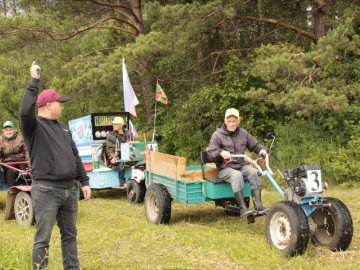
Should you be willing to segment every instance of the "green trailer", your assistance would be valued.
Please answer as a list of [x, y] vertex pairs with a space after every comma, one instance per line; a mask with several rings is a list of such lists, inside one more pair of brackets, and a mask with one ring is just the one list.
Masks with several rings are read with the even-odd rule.
[[[186, 158], [150, 151], [147, 156], [145, 175], [145, 181], [146, 191], [144, 203], [146, 217], [149, 223], [154, 224], [168, 224], [171, 216], [171, 204], [172, 200], [187, 204], [204, 203], [202, 202], [214, 201], [216, 206], [224, 207], [226, 215], [238, 215], [238, 210], [230, 184], [225, 182], [219, 182], [216, 178], [217, 170], [214, 164], [206, 164], [203, 162], [198, 166], [186, 166]], [[251, 195], [250, 186], [246, 182], [244, 190], [244, 196], [247, 204], [249, 205], [249, 199]]]

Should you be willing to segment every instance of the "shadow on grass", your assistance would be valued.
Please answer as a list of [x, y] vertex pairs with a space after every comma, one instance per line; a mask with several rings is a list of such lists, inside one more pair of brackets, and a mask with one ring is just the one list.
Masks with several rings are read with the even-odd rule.
[[102, 189], [94, 190], [93, 188], [92, 193], [92, 197], [94, 198], [109, 199], [113, 199], [126, 198], [127, 194], [127, 193], [126, 189]]
[[247, 218], [241, 218], [238, 216], [232, 216], [225, 214], [224, 209], [220, 207], [215, 208], [208, 207], [201, 209], [186, 209], [186, 205], [181, 205], [172, 210], [170, 224], [173, 225], [182, 225], [186, 223], [200, 225], [209, 224], [213, 226], [223, 226], [224, 223], [237, 224], [237, 223], [241, 226], [250, 226], [249, 228], [253, 233], [258, 234], [263, 234], [263, 231], [257, 231], [259, 226], [263, 226], [264, 221], [264, 217], [260, 216], [255, 218], [255, 223], [248, 224]]
[[173, 224], [182, 223], [185, 221], [192, 221], [190, 222], [195, 224], [212, 223], [216, 223], [221, 219], [223, 219], [227, 217], [224, 212], [223, 209], [219, 208], [214, 208], [198, 209], [194, 210], [189, 208], [187, 211], [186, 206], [187, 205], [184, 205], [181, 210], [176, 209], [172, 209], [172, 211], [170, 223]]
[[0, 201], [0, 210], [4, 210], [5, 208], [5, 201]]

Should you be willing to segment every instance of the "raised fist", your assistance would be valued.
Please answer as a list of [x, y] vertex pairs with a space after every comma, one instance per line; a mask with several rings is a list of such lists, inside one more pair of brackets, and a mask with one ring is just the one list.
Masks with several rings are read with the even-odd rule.
[[39, 65], [36, 64], [36, 61], [33, 61], [31, 66], [30, 69], [31, 78], [39, 79], [40, 77], [40, 70], [41, 70]]

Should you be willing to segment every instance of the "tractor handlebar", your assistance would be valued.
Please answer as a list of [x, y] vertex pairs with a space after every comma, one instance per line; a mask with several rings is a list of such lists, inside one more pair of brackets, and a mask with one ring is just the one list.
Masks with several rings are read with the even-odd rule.
[[[257, 170], [263, 175], [265, 174], [265, 170], [262, 169], [259, 165], [257, 161], [258, 160], [254, 160], [243, 154], [232, 154], [231, 157], [238, 158], [243, 158], [247, 161], [249, 162], [256, 167]], [[266, 170], [270, 172], [270, 174], [274, 174], [273, 173], [269, 165], [269, 154], [265, 155], [265, 162]], [[226, 165], [232, 161], [233, 160], [229, 160], [226, 164]]]

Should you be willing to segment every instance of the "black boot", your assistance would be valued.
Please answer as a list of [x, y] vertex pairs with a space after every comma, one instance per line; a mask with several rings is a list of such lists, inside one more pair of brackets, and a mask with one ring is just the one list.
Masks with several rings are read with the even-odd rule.
[[247, 216], [253, 213], [253, 211], [248, 209], [246, 206], [242, 192], [240, 191], [241, 192], [236, 192], [234, 193], [236, 202], [237, 202], [238, 206], [239, 206], [240, 214], [242, 217]]
[[253, 199], [254, 209], [259, 212], [266, 212], [270, 209], [262, 206], [261, 197], [261, 188], [257, 188], [259, 189], [255, 189], [251, 190], [252, 195]]

